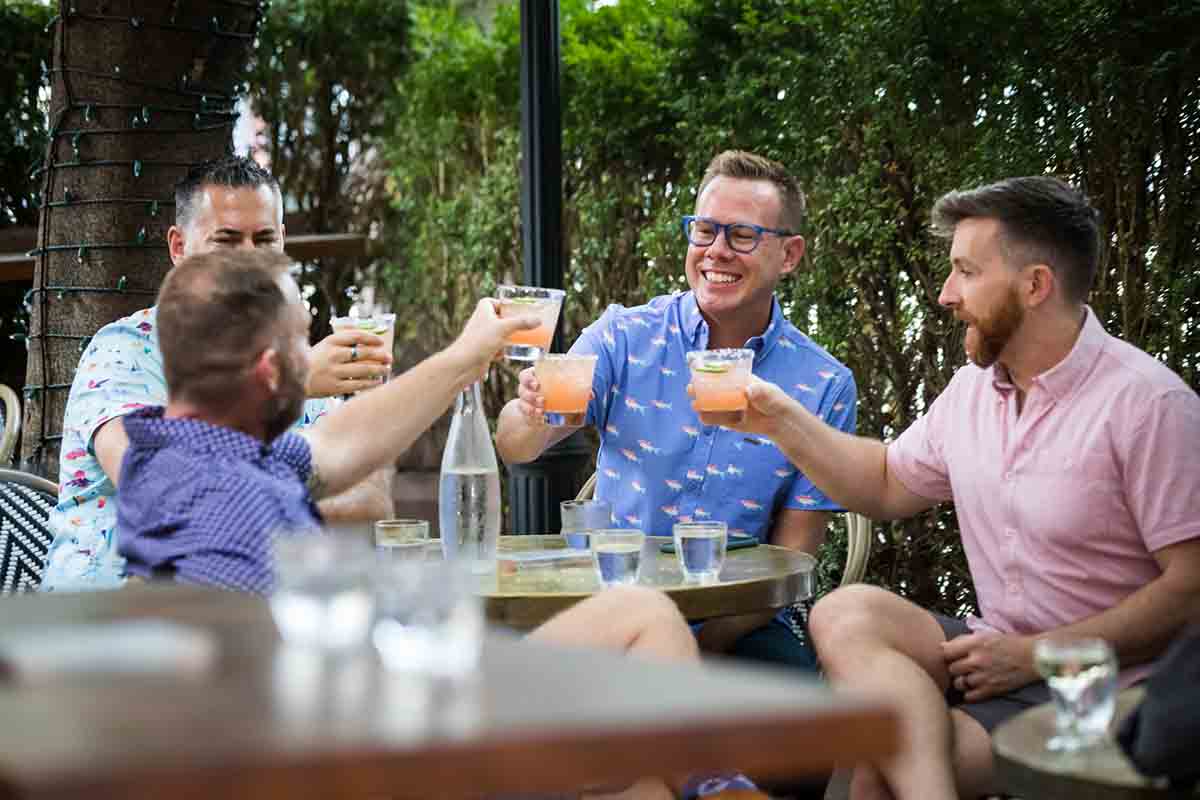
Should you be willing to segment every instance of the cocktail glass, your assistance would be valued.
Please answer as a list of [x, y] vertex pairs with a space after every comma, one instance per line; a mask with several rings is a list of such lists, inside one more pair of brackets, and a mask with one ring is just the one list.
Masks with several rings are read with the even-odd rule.
[[[331, 325], [335, 333], [353, 330], [363, 331], [381, 337], [383, 341], [383, 346], [386, 352], [392, 353], [394, 346], [394, 333], [396, 314], [392, 313], [378, 313], [368, 317], [336, 317], [331, 320]], [[389, 376], [384, 376], [380, 382], [386, 382]]]
[[695, 399], [694, 408], [704, 414], [707, 422], [718, 425], [739, 423], [743, 418], [748, 403], [745, 392], [750, 380], [754, 356], [754, 351], [747, 349], [717, 349], [687, 352], [687, 357]]
[[539, 327], [529, 330], [520, 330], [509, 337], [505, 355], [509, 360], [534, 361], [541, 355], [549, 350], [565, 294], [562, 290], [528, 286], [500, 285], [496, 294], [499, 301], [499, 314], [500, 318], [534, 314], [542, 318]]
[[535, 374], [545, 401], [543, 417], [547, 424], [554, 426], [580, 426], [584, 424], [592, 387], [592, 381], [598, 355], [545, 354], [534, 363]]
[[1037, 671], [1047, 682], [1056, 710], [1056, 734], [1047, 741], [1047, 750], [1073, 752], [1092, 746], [1104, 738], [1114, 717], [1116, 705], [1118, 664], [1111, 647], [1101, 638], [1050, 636], [1036, 640], [1034, 647], [1034, 660]]

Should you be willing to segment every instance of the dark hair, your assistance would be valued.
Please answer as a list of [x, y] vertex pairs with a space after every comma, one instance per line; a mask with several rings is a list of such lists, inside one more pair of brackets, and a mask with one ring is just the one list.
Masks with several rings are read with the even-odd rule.
[[175, 223], [182, 229], [190, 222], [195, 209], [196, 201], [204, 186], [218, 186], [230, 188], [245, 188], [256, 189], [262, 186], [270, 187], [283, 207], [280, 188], [276, 178], [251, 159], [234, 155], [229, 155], [222, 158], [203, 162], [191, 168], [187, 174], [175, 187]]
[[1001, 226], [1001, 247], [1008, 262], [1017, 267], [1032, 263], [1046, 263], [1061, 281], [1065, 298], [1072, 302], [1081, 303], [1085, 301], [1098, 268], [1099, 258], [1099, 214], [1082, 194], [1063, 181], [1049, 176], [1011, 178], [966, 191], [950, 192], [938, 200], [931, 214], [935, 234], [947, 238], [952, 237], [957, 224], [966, 218], [977, 217], [997, 219]]
[[270, 249], [236, 250], [223, 249], [187, 257], [170, 271], [160, 289], [157, 302], [157, 327], [169, 397], [176, 399], [186, 399], [209, 408], [227, 408], [236, 397], [240, 375], [266, 347], [274, 346], [281, 336], [280, 324], [291, 301], [278, 281], [292, 263], [284, 254]]
[[778, 224], [789, 231], [798, 232], [803, 221], [806, 203], [804, 194], [798, 183], [787, 171], [783, 165], [768, 158], [744, 151], [728, 150], [719, 154], [710, 162], [702, 179], [697, 196], [697, 202], [711, 181], [720, 176], [737, 179], [770, 181], [780, 194], [781, 209]]

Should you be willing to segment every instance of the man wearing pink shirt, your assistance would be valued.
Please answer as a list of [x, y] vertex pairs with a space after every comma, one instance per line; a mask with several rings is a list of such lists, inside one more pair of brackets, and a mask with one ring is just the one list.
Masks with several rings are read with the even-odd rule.
[[951, 271], [938, 300], [966, 325], [965, 349], [970, 360], [919, 420], [890, 445], [845, 434], [827, 426], [770, 383], [755, 382], [748, 391], [751, 409], [740, 429], [770, 436], [802, 471], [834, 501], [879, 520], [911, 516], [941, 502], [954, 501], [981, 614], [964, 621], [940, 617], [877, 587], [855, 585], [833, 592], [816, 605], [809, 624], [822, 664], [833, 683], [889, 695], [903, 711], [902, 752], [888, 761], [855, 767], [850, 797], [947, 798], [995, 793], [989, 733], [1002, 720], [1049, 697], [1033, 667], [1034, 639], [1050, 631], [1102, 637], [1112, 644], [1123, 667], [1123, 685], [1141, 677], [1183, 624], [1200, 616], [1200, 399], [1179, 377], [1146, 353], [1106, 333], [1085, 301], [1100, 258], [1097, 214], [1084, 197], [1053, 177], [1017, 178], [942, 197], [933, 211], [934, 228], [951, 239]]

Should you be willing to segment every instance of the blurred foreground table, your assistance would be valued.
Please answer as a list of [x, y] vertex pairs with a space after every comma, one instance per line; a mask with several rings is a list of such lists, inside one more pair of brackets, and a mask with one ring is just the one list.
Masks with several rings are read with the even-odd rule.
[[[756, 612], [780, 608], [811, 596], [816, 562], [813, 556], [786, 548], [766, 545], [728, 551], [719, 582], [702, 585], [685, 583], [675, 555], [660, 552], [660, 545], [672, 540], [668, 537], [646, 537], [640, 583], [667, 592], [688, 620], [696, 621], [712, 617]], [[581, 565], [523, 567], [519, 570], [503, 570], [505, 555], [514, 552], [566, 547], [563, 538], [557, 535], [502, 536], [499, 549], [502, 568], [494, 580], [486, 579], [481, 588], [489, 621], [521, 630], [530, 630], [557, 613], [600, 589], [591, 560]]]
[[473, 691], [439, 692], [417, 679], [385, 673], [372, 653], [349, 659], [324, 659], [281, 645], [264, 600], [251, 596], [192, 587], [143, 585], [112, 592], [0, 599], [0, 629], [137, 618], [163, 618], [210, 632], [219, 647], [216, 663], [203, 675], [141, 678], [87, 675], [37, 687], [0, 679], [0, 798], [297, 798], [438, 798], [500, 793], [568, 791], [586, 784], [731, 767], [766, 775], [793, 776], [895, 751], [898, 725], [892, 711], [879, 704], [834, 693], [820, 685], [763, 668], [655, 664], [597, 651], [561, 649], [491, 633], [486, 644], [480, 681]]
[[[1000, 785], [1006, 793], [1032, 800], [1072, 800], [1079, 798], [1102, 800], [1166, 800], [1174, 797], [1196, 799], [1200, 793], [1172, 792], [1167, 789], [1165, 780], [1159, 781], [1141, 775], [1114, 741], [1109, 740], [1077, 753], [1050, 752], [1045, 744], [1055, 731], [1055, 711], [1052, 703], [1046, 703], [1021, 713], [997, 727], [992, 738], [993, 748]], [[1144, 689], [1135, 688], [1121, 691], [1116, 716], [1118, 723], [1140, 702]]]

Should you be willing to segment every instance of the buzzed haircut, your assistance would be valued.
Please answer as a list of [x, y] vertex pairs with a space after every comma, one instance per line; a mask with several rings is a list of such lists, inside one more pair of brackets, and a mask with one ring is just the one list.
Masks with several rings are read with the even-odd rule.
[[282, 252], [257, 248], [253, 250], [221, 250], [187, 257], [169, 272], [160, 289], [157, 302], [157, 328], [169, 398], [173, 400], [186, 400], [211, 409], [225, 409], [235, 401], [240, 378], [265, 348], [276, 346], [285, 330], [286, 313], [291, 302], [279, 280], [292, 263]]
[[718, 177], [749, 180], [761, 180], [771, 182], [779, 193], [781, 204], [780, 218], [776, 224], [793, 233], [798, 233], [804, 218], [806, 207], [806, 198], [797, 180], [791, 176], [785, 167], [778, 162], [746, 151], [728, 150], [719, 154], [710, 162], [702, 179], [697, 196], [697, 201], [710, 183]]
[[175, 187], [175, 225], [185, 229], [193, 217], [198, 200], [205, 186], [256, 189], [263, 186], [270, 187], [282, 206], [282, 199], [279, 184], [274, 176], [251, 159], [235, 155], [230, 155], [217, 159], [203, 162], [191, 168], [187, 174]]
[[1044, 263], [1053, 271], [1061, 285], [1065, 299], [1073, 303], [1085, 302], [1098, 269], [1100, 256], [1099, 213], [1081, 193], [1062, 180], [1049, 176], [1014, 177], [966, 191], [952, 191], [938, 200], [932, 212], [933, 231], [942, 238], [952, 238], [957, 223], [972, 217], [996, 219], [1000, 224], [1000, 244], [1006, 260], [1016, 269], [1032, 263]]

